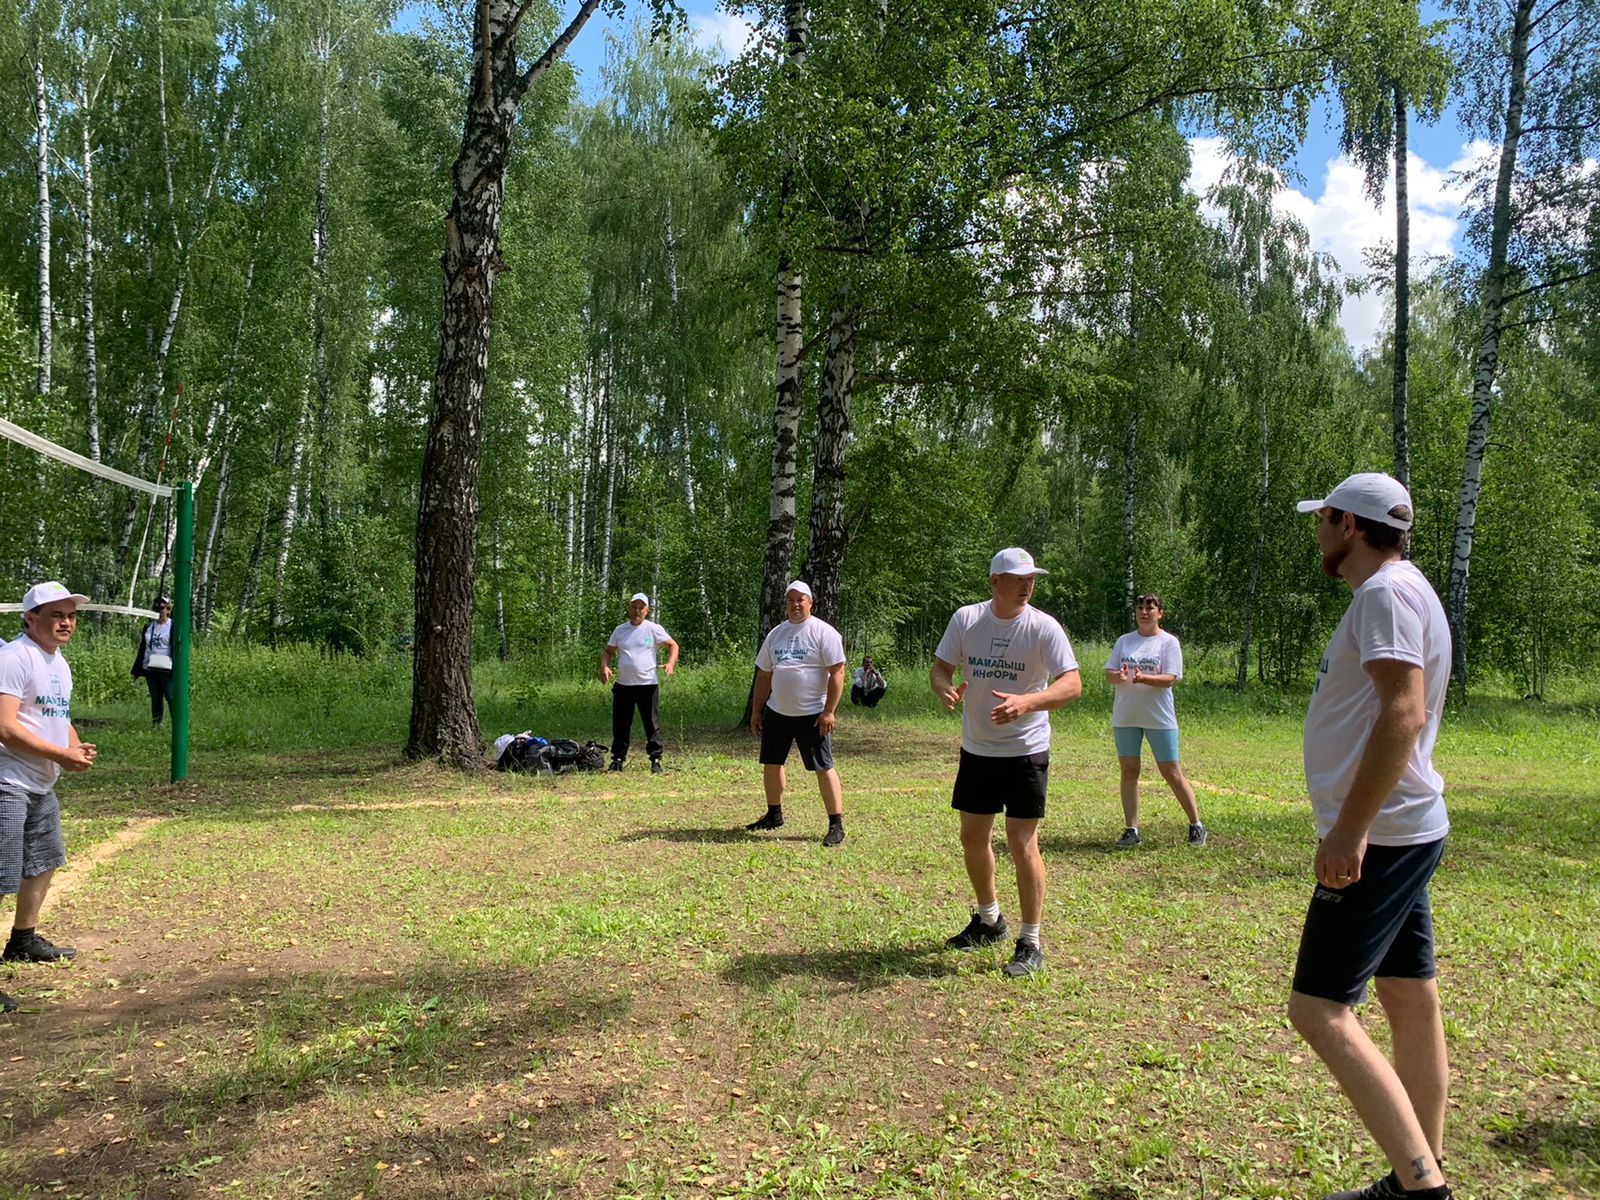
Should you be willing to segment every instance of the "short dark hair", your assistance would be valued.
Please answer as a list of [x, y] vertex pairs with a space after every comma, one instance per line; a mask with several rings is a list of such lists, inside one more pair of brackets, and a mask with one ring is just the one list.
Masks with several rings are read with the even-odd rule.
[[1136, 597], [1136, 607], [1146, 602], [1150, 602], [1158, 609], [1164, 611], [1164, 606], [1159, 596], [1154, 593], [1145, 593]]
[[[1378, 550], [1403, 549], [1409, 542], [1409, 531], [1383, 522], [1351, 513], [1357, 529], [1371, 547]], [[1405, 505], [1396, 505], [1388, 511], [1388, 515], [1397, 519], [1409, 521], [1413, 519], [1412, 509]], [[1330, 507], [1334, 520], [1338, 520], [1347, 511]]]

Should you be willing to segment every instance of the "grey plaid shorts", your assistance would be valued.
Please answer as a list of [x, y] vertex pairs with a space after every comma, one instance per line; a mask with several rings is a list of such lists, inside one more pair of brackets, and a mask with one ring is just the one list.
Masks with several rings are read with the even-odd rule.
[[16, 894], [23, 880], [63, 866], [66, 860], [58, 799], [53, 789], [42, 793], [34, 793], [10, 783], [0, 783], [0, 895]]

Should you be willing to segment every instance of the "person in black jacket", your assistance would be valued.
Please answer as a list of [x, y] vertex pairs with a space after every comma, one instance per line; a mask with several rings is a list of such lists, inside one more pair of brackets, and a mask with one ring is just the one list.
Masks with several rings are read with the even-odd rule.
[[162, 596], [157, 598], [153, 606], [159, 615], [156, 619], [147, 623], [141, 632], [138, 653], [132, 671], [134, 677], [144, 676], [150, 693], [153, 724], [160, 725], [163, 717], [163, 701], [168, 708], [173, 702], [172, 670], [173, 666], [173, 634], [171, 601]]

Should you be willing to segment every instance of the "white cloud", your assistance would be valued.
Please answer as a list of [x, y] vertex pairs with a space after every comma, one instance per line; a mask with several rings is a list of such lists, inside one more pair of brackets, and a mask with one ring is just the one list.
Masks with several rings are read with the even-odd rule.
[[703, 49], [721, 58], [733, 58], [743, 52], [754, 34], [754, 27], [740, 15], [723, 11], [708, 12], [689, 16], [690, 31], [695, 43]]
[[[1331, 255], [1345, 275], [1356, 276], [1367, 274], [1366, 251], [1394, 244], [1395, 205], [1392, 177], [1386, 184], [1381, 202], [1375, 203], [1365, 192], [1362, 171], [1351, 159], [1341, 155], [1328, 161], [1320, 197], [1286, 186], [1275, 196], [1275, 208], [1301, 222], [1309, 232], [1313, 249]], [[1411, 257], [1414, 270], [1430, 258], [1455, 256], [1461, 223], [1459, 215], [1467, 192], [1458, 172], [1496, 153], [1498, 148], [1482, 141], [1465, 144], [1455, 162], [1442, 169], [1412, 153], [1408, 160], [1408, 184], [1411, 221]], [[1345, 297], [1340, 320], [1351, 346], [1359, 353], [1374, 348], [1379, 339], [1388, 296], [1374, 289], [1361, 296]], [[1202, 197], [1219, 181], [1232, 159], [1221, 139], [1207, 137], [1190, 139], [1192, 163], [1189, 187]]]

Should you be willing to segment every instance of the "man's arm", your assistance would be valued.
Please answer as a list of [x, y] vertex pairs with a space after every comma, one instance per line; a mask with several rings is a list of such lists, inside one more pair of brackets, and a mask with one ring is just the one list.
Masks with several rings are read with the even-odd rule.
[[1367, 833], [1378, 812], [1399, 781], [1417, 739], [1426, 724], [1426, 697], [1422, 667], [1392, 660], [1376, 660], [1365, 665], [1379, 699], [1379, 710], [1336, 823], [1318, 847], [1314, 867], [1318, 882], [1335, 890], [1359, 881]]
[[841, 662], [829, 668], [825, 708], [818, 718], [817, 725], [820, 736], [828, 736], [835, 726], [837, 718], [836, 711], [843, 693], [846, 663]]
[[935, 656], [929, 674], [930, 689], [948, 711], [953, 711], [961, 701], [967, 686], [966, 680], [958, 687], [954, 685], [953, 678], [956, 668], [954, 664], [945, 661]]
[[665, 674], [669, 677], [673, 675], [679, 658], [680, 650], [678, 643], [669, 637], [664, 639], [668, 649], [668, 657], [663, 669]]
[[1005, 724], [1031, 712], [1040, 711], [1055, 711], [1078, 698], [1082, 691], [1081, 676], [1077, 667], [1057, 677], [1047, 688], [1039, 692], [1014, 694], [993, 690], [991, 694], [999, 701], [991, 710], [990, 717], [996, 724]]
[[753, 733], [760, 735], [762, 724], [761, 713], [771, 695], [772, 673], [758, 668], [752, 695], [750, 727]]
[[609, 683], [612, 675], [611, 663], [616, 653], [616, 647], [608, 644], [603, 648], [600, 659], [600, 666], [599, 673], [602, 683]]
[[13, 751], [20, 751], [49, 762], [53, 762], [70, 771], [88, 770], [95, 757], [95, 746], [77, 741], [76, 731], [69, 726], [69, 746], [63, 747], [57, 746], [40, 738], [21, 725], [19, 718], [21, 698], [13, 695], [0, 695], [0, 744]]

